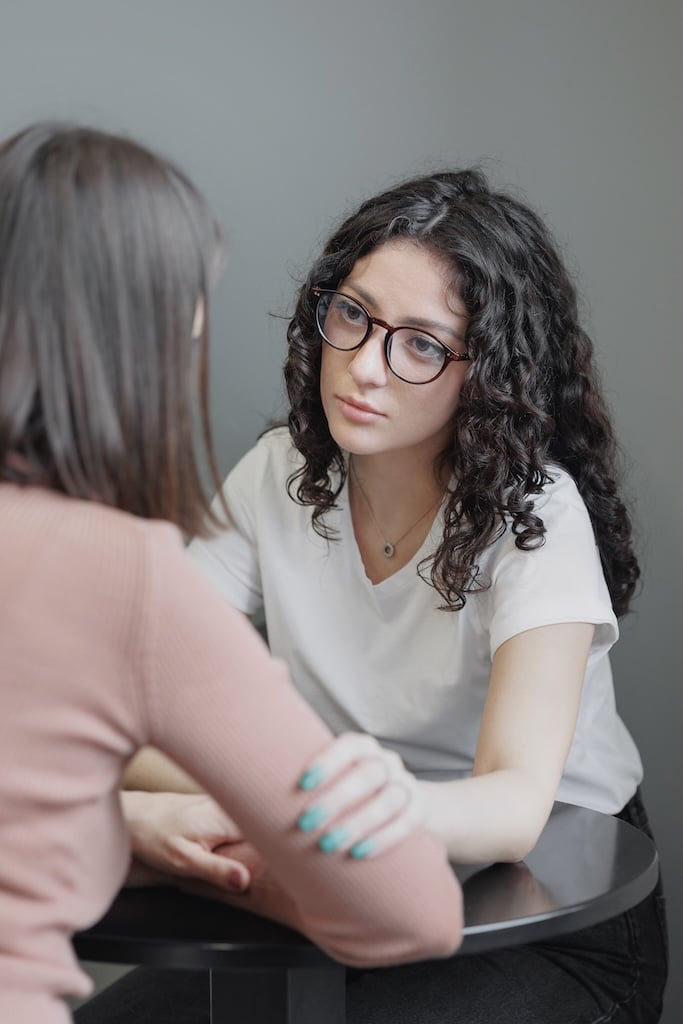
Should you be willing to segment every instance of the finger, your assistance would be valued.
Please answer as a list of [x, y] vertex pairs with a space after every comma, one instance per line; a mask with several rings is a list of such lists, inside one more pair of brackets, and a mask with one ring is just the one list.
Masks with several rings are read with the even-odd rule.
[[299, 788], [308, 791], [313, 790], [322, 784], [328, 781], [363, 758], [376, 755], [381, 749], [376, 739], [370, 735], [357, 733], [345, 733], [336, 738], [329, 748], [308, 765], [299, 780]]
[[330, 783], [318, 793], [314, 802], [304, 809], [297, 822], [300, 829], [306, 832], [315, 832], [328, 825], [351, 808], [368, 799], [386, 786], [393, 768], [392, 764], [382, 757], [367, 758], [353, 766], [339, 779]]
[[196, 843], [180, 838], [177, 844], [179, 853], [183, 856], [182, 865], [177, 864], [177, 873], [182, 875], [200, 878], [215, 885], [226, 887], [234, 891], [243, 891], [249, 886], [250, 880], [249, 871], [244, 865], [221, 852], [222, 847], [218, 846], [214, 852], [204, 849]]
[[230, 851], [233, 844], [229, 843], [221, 844], [212, 851], [213, 855], [226, 862], [225, 870], [227, 875], [227, 881], [231, 889], [239, 892], [246, 891], [249, 887], [251, 883], [251, 873], [247, 865], [231, 856]]
[[[391, 823], [403, 818], [406, 823], [406, 835], [412, 825], [409, 810], [414, 801], [407, 787], [401, 784], [392, 783], [384, 787], [380, 793], [346, 816], [335, 821], [332, 827], [321, 836], [318, 844], [324, 852], [349, 851], [360, 843], [370, 840]], [[357, 852], [357, 860], [362, 858]]]
[[420, 806], [416, 800], [406, 806], [405, 813], [400, 814], [387, 824], [376, 831], [369, 834], [351, 846], [349, 852], [354, 859], [365, 859], [377, 856], [387, 851], [401, 842], [421, 824], [422, 816]]
[[172, 818], [172, 829], [188, 838], [213, 846], [218, 842], [238, 841], [242, 838], [241, 831], [232, 820], [211, 797], [203, 797], [196, 800], [194, 804], [184, 807]]

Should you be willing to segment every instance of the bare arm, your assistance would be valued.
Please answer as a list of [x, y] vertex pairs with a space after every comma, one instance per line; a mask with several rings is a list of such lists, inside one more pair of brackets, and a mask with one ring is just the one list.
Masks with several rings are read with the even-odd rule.
[[[522, 633], [503, 644], [495, 655], [472, 778], [448, 783], [420, 782], [429, 829], [446, 843], [450, 859], [461, 864], [522, 859], [536, 842], [550, 812], [574, 731], [586, 663], [594, 628], [591, 624], [573, 623], [543, 627]], [[197, 783], [161, 752], [148, 747], [133, 760], [126, 776], [126, 788], [192, 793], [201, 791]]]
[[483, 715], [472, 778], [445, 783], [420, 782], [426, 805], [426, 822], [431, 831], [445, 842], [450, 858], [459, 863], [521, 860], [534, 846], [552, 808], [574, 732], [588, 656], [594, 630], [593, 624], [565, 623], [528, 630], [503, 643], [494, 656], [487, 700]]
[[145, 747], [131, 760], [125, 773], [123, 785], [124, 790], [195, 794], [203, 791], [196, 781], [162, 752], [153, 747]]

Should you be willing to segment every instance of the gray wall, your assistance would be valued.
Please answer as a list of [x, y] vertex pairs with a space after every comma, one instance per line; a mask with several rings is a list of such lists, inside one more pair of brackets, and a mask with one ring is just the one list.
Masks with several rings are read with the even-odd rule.
[[282, 322], [268, 315], [287, 310], [298, 275], [335, 220], [360, 198], [409, 173], [485, 159], [494, 178], [520, 187], [551, 223], [577, 269], [621, 439], [629, 457], [628, 490], [635, 504], [645, 575], [644, 589], [614, 657], [620, 709], [640, 745], [647, 771], [645, 793], [661, 849], [669, 900], [674, 972], [669, 988], [666, 1024], [678, 1024], [683, 1006], [683, 896], [680, 821], [683, 793], [679, 740], [683, 706], [681, 646], [683, 493], [681, 479], [683, 348], [681, 344], [682, 196], [683, 5], [677, 0], [350, 0], [252, 0], [250, 4], [228, 0], [118, 0], [5, 0], [0, 6], [0, 135], [42, 116], [66, 116], [132, 134], [177, 159], [198, 180], [229, 227], [232, 251], [228, 274], [215, 299], [215, 418], [222, 469], [227, 470], [281, 405]]

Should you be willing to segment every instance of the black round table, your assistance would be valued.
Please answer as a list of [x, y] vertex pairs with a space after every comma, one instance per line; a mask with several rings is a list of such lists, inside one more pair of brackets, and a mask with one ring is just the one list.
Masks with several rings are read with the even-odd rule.
[[[344, 1024], [344, 969], [298, 933], [254, 915], [170, 888], [124, 889], [107, 914], [95, 927], [74, 937], [76, 953], [85, 960], [207, 970], [211, 996], [211, 1024]], [[464, 939], [457, 956], [560, 936], [613, 917], [644, 899], [657, 883], [659, 858], [653, 844], [644, 833], [617, 818], [558, 802], [534, 850], [522, 863], [453, 867], [463, 884], [465, 915]]]

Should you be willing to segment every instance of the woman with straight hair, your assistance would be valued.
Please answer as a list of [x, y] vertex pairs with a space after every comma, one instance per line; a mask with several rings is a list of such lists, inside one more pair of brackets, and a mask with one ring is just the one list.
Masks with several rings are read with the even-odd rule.
[[[226, 605], [187, 558], [182, 535], [205, 535], [227, 521], [223, 502], [212, 512], [202, 484], [191, 424], [198, 374], [203, 447], [210, 473], [217, 485], [206, 404], [208, 295], [221, 253], [220, 232], [204, 200], [178, 169], [128, 139], [69, 125], [37, 124], [0, 144], [0, 842], [0, 1020], [9, 1024], [55, 1024], [71, 1019], [63, 997], [87, 995], [91, 985], [75, 961], [69, 936], [93, 923], [106, 909], [129, 869], [130, 845], [119, 797], [124, 768], [140, 747], [150, 744], [170, 756], [212, 794], [251, 846], [239, 844], [251, 877], [242, 869], [234, 902], [292, 925], [344, 963], [373, 966], [451, 954], [461, 939], [461, 894], [440, 842], [418, 827], [414, 782], [394, 754], [362, 736], [359, 763], [375, 772], [377, 786], [341, 823], [371, 815], [370, 834], [390, 815], [398, 827], [384, 857], [323, 856], [311, 835], [295, 827], [310, 798], [306, 788], [318, 758], [337, 748], [329, 730], [305, 703], [244, 616]], [[124, 810], [133, 820], [146, 794], [128, 793]]]
[[[580, 321], [576, 290], [549, 230], [525, 201], [491, 185], [478, 168], [437, 173], [402, 183], [364, 202], [335, 230], [301, 286], [289, 328], [285, 376], [289, 401], [287, 425], [266, 433], [231, 472], [218, 498], [227, 502], [234, 524], [216, 537], [191, 544], [194, 560], [229, 602], [249, 615], [264, 609], [271, 650], [288, 663], [296, 687], [336, 733], [364, 730], [395, 751], [415, 774], [425, 822], [455, 862], [517, 861], [533, 849], [556, 799], [618, 816], [650, 834], [640, 792], [642, 765], [635, 745], [616, 709], [609, 654], [639, 581], [630, 520], [620, 492], [615, 436], [594, 364], [593, 345]], [[351, 1024], [501, 1024], [652, 1024], [659, 1019], [667, 970], [664, 906], [660, 885], [643, 903], [614, 919], [557, 940], [437, 963], [348, 973], [347, 1018]], [[316, 795], [313, 833], [326, 849], [353, 850], [361, 840], [354, 823], [340, 829], [330, 823], [369, 790], [360, 772]], [[143, 852], [161, 866], [168, 833], [187, 838], [178, 807], [174, 818], [162, 793], [157, 798], [158, 828], [149, 821]], [[171, 767], [142, 755], [128, 781], [163, 790], [183, 783]], [[317, 765], [324, 774], [354, 762], [361, 740], [349, 736]], [[366, 854], [382, 846], [380, 832], [362, 846]]]

